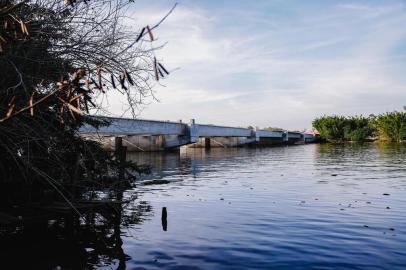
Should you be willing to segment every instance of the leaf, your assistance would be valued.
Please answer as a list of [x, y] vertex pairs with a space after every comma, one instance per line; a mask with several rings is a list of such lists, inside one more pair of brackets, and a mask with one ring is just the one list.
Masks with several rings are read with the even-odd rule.
[[170, 74], [164, 67], [162, 64], [158, 63], [159, 67], [168, 75]]
[[128, 81], [133, 87], [134, 83], [129, 73], [125, 70], [124, 69], [124, 74]]
[[99, 89], [104, 93], [103, 89], [102, 80], [101, 73], [101, 69], [99, 68], [97, 72], [99, 85]]
[[158, 71], [161, 77], [163, 78], [164, 76], [161, 70], [158, 68]]
[[151, 41], [154, 41], [154, 37], [152, 32], [148, 24], [147, 29], [148, 33]]
[[89, 109], [86, 98], [84, 102], [85, 106], [86, 112], [89, 113]]
[[27, 26], [24, 22], [22, 22], [25, 34], [28, 36], [29, 36], [29, 34]]
[[85, 101], [89, 102], [93, 107], [96, 107], [96, 105], [92, 102], [91, 97], [90, 97], [87, 95], [84, 96]]
[[34, 116], [33, 100], [35, 92], [33, 92], [30, 97], [29, 101], [30, 111], [30, 115], [33, 116]]
[[115, 75], [111, 74], [111, 83], [114, 89], [116, 89], [116, 86], [114, 76]]
[[15, 104], [13, 103], [8, 109], [6, 116], [6, 117], [10, 117], [12, 114], [14, 110]]
[[122, 89], [127, 90], [129, 89], [125, 86], [125, 80], [124, 82], [125, 77], [120, 75], [119, 74], [119, 78]]
[[21, 31], [22, 33], [27, 35], [27, 36], [29, 35], [28, 30], [24, 22], [21, 20], [20, 23]]
[[85, 93], [81, 93], [77, 95], [69, 100], [69, 103], [71, 103], [76, 100], [83, 96], [84, 94]]
[[59, 100], [71, 110], [81, 115], [85, 114], [82, 111], [75, 107], [71, 104], [67, 102], [59, 97], [58, 98]]
[[155, 77], [156, 80], [159, 81], [159, 78], [157, 70], [157, 62], [155, 56], [154, 58], [154, 65], [153, 65]]
[[138, 42], [142, 37], [145, 31], [145, 27], [143, 28], [142, 29], [135, 42]]
[[15, 96], [13, 96], [9, 102], [8, 105], [9, 107], [13, 104], [15, 100]]
[[100, 87], [93, 78], [91, 78], [92, 83], [96, 86], [95, 87], [99, 89], [100, 90], [102, 89]]

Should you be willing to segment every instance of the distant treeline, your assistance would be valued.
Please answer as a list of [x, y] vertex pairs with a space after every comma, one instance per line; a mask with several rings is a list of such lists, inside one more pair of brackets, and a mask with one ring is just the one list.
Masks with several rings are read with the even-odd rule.
[[373, 115], [367, 116], [369, 117], [359, 116], [324, 116], [317, 118], [312, 122], [313, 127], [319, 131], [321, 136], [329, 141], [339, 142], [346, 141], [360, 141], [379, 140], [395, 142], [400, 142], [406, 140], [406, 111], [401, 112], [395, 111], [381, 114], [377, 116]]

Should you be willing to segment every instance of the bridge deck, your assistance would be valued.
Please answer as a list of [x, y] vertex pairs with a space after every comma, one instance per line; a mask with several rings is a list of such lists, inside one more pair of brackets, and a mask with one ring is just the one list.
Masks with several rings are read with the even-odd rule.
[[181, 145], [193, 143], [198, 141], [199, 137], [237, 137], [246, 138], [246, 143], [258, 141], [262, 138], [274, 138], [286, 141], [296, 142], [300, 140], [312, 139], [308, 137], [305, 138], [303, 133], [298, 132], [280, 131], [254, 130], [245, 128], [197, 124], [192, 120], [191, 124], [187, 124], [179, 122], [149, 120], [137, 119], [119, 118], [99, 116], [93, 116], [98, 119], [108, 121], [112, 124], [96, 129], [88, 125], [83, 126], [79, 132], [84, 135], [98, 134], [102, 136], [135, 136], [139, 135], [158, 136], [160, 135], [167, 136], [175, 135], [175, 138], [166, 138], [165, 143], [168, 147], [174, 145]]
[[108, 126], [100, 127], [98, 130], [88, 125], [83, 126], [80, 131], [83, 134], [88, 134], [97, 133], [101, 135], [185, 135], [187, 131], [188, 125], [179, 122], [159, 121], [150, 120], [134, 119], [121, 118], [101, 117], [96, 117], [99, 119], [104, 119], [112, 123]]
[[249, 137], [254, 136], [253, 132], [251, 129], [241, 128], [231, 127], [227, 127], [211, 125], [200, 125], [199, 123], [198, 128], [198, 133], [200, 137]]

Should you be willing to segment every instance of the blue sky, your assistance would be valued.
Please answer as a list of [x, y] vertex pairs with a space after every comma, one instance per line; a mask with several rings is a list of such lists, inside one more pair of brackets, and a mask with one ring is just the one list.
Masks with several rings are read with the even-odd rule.
[[[290, 129], [311, 128], [311, 119], [324, 114], [369, 114], [401, 109], [406, 102], [406, 1], [384, 0], [357, 1], [311, 0], [270, 0], [242, 1], [178, 0], [179, 6], [163, 25], [155, 33], [160, 43], [169, 42], [157, 55], [173, 73], [154, 89], [159, 102], [150, 103], [140, 114], [140, 118], [167, 120], [188, 120], [195, 117], [196, 122], [240, 126], [275, 126]], [[137, 0], [132, 15], [138, 22], [152, 24], [160, 19], [176, 1], [168, 0]]]

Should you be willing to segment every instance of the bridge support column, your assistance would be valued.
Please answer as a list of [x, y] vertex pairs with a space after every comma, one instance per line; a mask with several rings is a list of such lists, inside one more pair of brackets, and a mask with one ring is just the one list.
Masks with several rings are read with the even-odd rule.
[[115, 137], [115, 152], [116, 158], [119, 162], [119, 170], [118, 175], [120, 180], [124, 179], [125, 173], [124, 168], [124, 164], [126, 160], [127, 148], [126, 146], [123, 146], [123, 141], [122, 137]]
[[289, 140], [289, 132], [287, 131], [283, 134], [285, 135], [284, 140], [286, 142], [290, 141]]
[[161, 150], [165, 149], [166, 141], [166, 139], [164, 135], [159, 135], [161, 136], [158, 136], [157, 140], [156, 144], [157, 142], [157, 147], [160, 151]]
[[191, 119], [189, 127], [189, 131], [190, 141], [192, 143], [194, 143], [198, 142], [199, 138], [199, 127], [196, 123], [195, 125], [195, 119]]
[[204, 148], [206, 149], [210, 149], [211, 147], [211, 139], [209, 138], [204, 138]]

